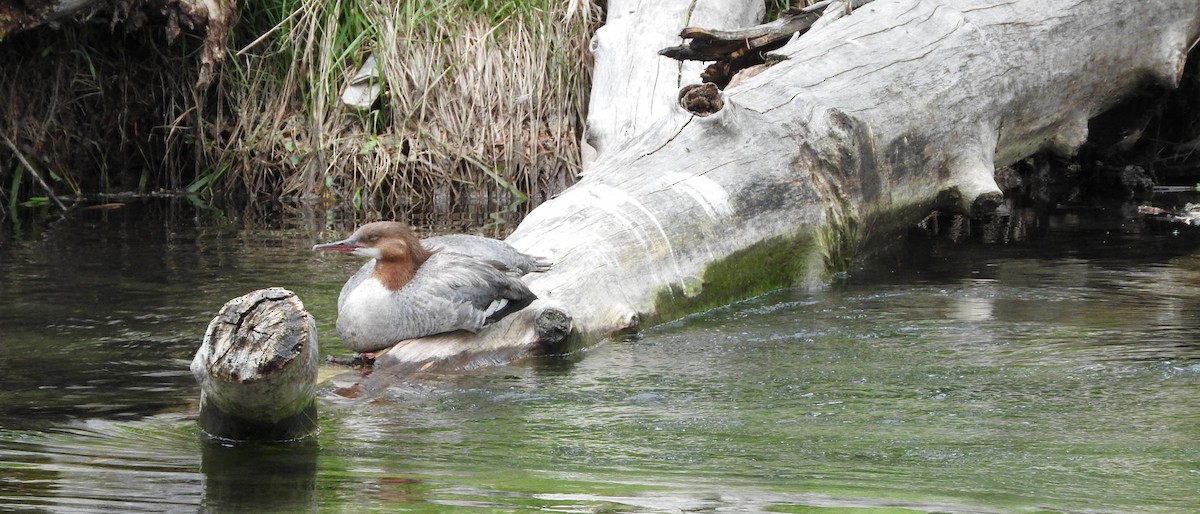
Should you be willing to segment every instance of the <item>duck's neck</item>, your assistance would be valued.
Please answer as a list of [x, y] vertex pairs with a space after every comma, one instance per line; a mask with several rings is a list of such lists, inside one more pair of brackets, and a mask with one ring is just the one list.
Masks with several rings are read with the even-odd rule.
[[424, 249], [414, 237], [403, 258], [386, 258], [378, 259], [371, 275], [390, 291], [396, 291], [412, 280], [420, 266], [433, 254]]
[[371, 275], [389, 290], [396, 291], [412, 280], [417, 270], [418, 266], [410, 260], [398, 261], [377, 261]]

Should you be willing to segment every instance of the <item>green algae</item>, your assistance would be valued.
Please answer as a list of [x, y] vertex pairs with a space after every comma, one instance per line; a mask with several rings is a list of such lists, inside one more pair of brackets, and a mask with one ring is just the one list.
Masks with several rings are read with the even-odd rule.
[[735, 252], [707, 267], [699, 280], [689, 282], [682, 287], [667, 288], [657, 292], [654, 311], [659, 320], [676, 319], [685, 315], [710, 309], [778, 289], [795, 285], [809, 276], [809, 258], [816, 247], [812, 237], [797, 236], [772, 238]]
[[828, 218], [835, 221], [827, 228], [818, 232], [817, 239], [823, 251], [824, 264], [827, 271], [832, 275], [838, 275], [846, 273], [849, 269], [853, 259], [861, 253], [863, 239], [861, 225], [858, 220], [850, 211], [849, 206], [843, 203], [838, 210], [832, 209], [828, 210]]
[[659, 321], [671, 320], [763, 294], [773, 290], [807, 284], [814, 281], [823, 282], [847, 272], [855, 258], [862, 252], [864, 235], [867, 231], [847, 203], [843, 202], [827, 212], [828, 225], [817, 229], [797, 230], [793, 236], [771, 238], [734, 252], [727, 257], [712, 263], [705, 269], [701, 278], [670, 285], [655, 295], [654, 314]]

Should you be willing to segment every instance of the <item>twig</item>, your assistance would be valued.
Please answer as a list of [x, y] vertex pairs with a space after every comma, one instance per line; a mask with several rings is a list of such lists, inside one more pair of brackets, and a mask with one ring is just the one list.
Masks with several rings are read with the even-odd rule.
[[806, 7], [800, 9], [801, 12], [808, 13], [824, 10], [833, 0], [822, 0]]
[[20, 162], [32, 175], [39, 184], [46, 192], [48, 196], [64, 213], [67, 209], [54, 193], [47, 183], [43, 180], [37, 171], [8, 137], [6, 134], [0, 134], [6, 145], [13, 151], [15, 156]]
[[302, 12], [304, 6], [302, 6], [294, 11], [270, 29], [248, 44], [236, 52], [235, 56], [240, 57], [251, 49], [259, 44], [283, 27], [288, 22]]

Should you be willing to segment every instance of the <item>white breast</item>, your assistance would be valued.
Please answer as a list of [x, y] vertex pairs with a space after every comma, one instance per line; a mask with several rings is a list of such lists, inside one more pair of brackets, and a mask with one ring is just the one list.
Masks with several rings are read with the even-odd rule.
[[387, 319], [386, 313], [392, 293], [376, 279], [372, 277], [365, 280], [349, 293], [339, 310], [337, 323], [339, 331], [345, 330], [357, 337], [371, 337], [366, 331], [372, 326], [373, 318], [377, 324], [382, 320]]

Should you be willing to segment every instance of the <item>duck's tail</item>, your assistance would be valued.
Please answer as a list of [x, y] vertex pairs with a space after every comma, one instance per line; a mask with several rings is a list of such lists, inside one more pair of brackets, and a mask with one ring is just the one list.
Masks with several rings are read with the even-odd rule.
[[500, 298], [489, 307], [485, 320], [485, 324], [489, 324], [526, 307], [538, 298], [520, 279], [513, 277], [502, 292]]

